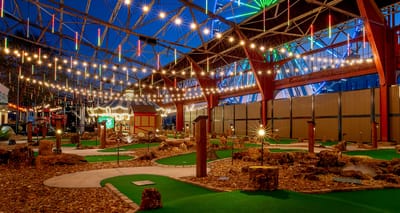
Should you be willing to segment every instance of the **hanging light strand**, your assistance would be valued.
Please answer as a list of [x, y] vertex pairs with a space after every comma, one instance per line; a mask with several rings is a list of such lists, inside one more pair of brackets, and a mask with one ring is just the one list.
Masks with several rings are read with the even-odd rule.
[[329, 11], [328, 20], [328, 37], [331, 38], [332, 34], [332, 17], [330, 12]]
[[1, 0], [0, 11], [0, 15], [2, 19], [4, 16], [4, 0]]
[[52, 14], [52, 31], [51, 29], [52, 33], [54, 33], [55, 25], [55, 14]]

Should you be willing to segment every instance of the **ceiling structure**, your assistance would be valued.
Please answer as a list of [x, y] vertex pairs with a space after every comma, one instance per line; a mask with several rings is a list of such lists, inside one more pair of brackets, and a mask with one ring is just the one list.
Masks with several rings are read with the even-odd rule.
[[[216, 78], [202, 77], [200, 71], [215, 72], [221, 67], [228, 66], [247, 58], [246, 47], [257, 48], [258, 54], [263, 55], [268, 49], [277, 47], [327, 28], [327, 21], [330, 15], [332, 27], [351, 19], [360, 18], [360, 14], [356, 0], [204, 0], [200, 1], [182, 0], [167, 1], [159, 0], [95, 0], [74, 1], [36, 0], [3, 0], [2, 17], [0, 21], [0, 36], [6, 45], [7, 40], [22, 41], [32, 45], [30, 55], [36, 53], [49, 55], [48, 63], [42, 57], [43, 65], [48, 64], [49, 74], [55, 76], [47, 79], [55, 84], [67, 85], [107, 92], [109, 94], [130, 90], [140, 94], [145, 93], [163, 95], [159, 88], [175, 86], [180, 82], [193, 78], [211, 85], [216, 85]], [[381, 8], [398, 2], [393, 0], [383, 1], [375, 0], [376, 4]], [[60, 72], [65, 72], [68, 78], [67, 82], [59, 82], [65, 80], [55, 77]], [[324, 46], [333, 45], [336, 41], [332, 39], [331, 43]], [[148, 87], [141, 87], [142, 83]], [[61, 66], [60, 71], [56, 67]], [[198, 100], [204, 100], [201, 96]]]

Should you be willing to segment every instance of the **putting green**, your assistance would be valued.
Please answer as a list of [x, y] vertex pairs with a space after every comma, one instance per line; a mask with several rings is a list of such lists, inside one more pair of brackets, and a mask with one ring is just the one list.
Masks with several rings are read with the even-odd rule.
[[[122, 146], [119, 147], [119, 151], [127, 151], [135, 149], [144, 148], [150, 147], [159, 146], [160, 143], [149, 143], [151, 144], [144, 143], [141, 143], [137, 144], [133, 144]], [[117, 152], [117, 147], [112, 147], [114, 148], [108, 148], [101, 150], [98, 151], [100, 152]]]
[[[193, 152], [191, 153], [174, 156], [160, 159], [156, 161], [157, 163], [165, 165], [192, 165], [196, 164], [196, 154], [197, 153]], [[232, 155], [232, 151], [233, 150], [230, 149], [226, 150], [217, 150], [216, 152], [217, 156], [221, 159], [231, 157]], [[270, 149], [271, 152], [286, 152], [301, 151], [303, 150], [293, 149]], [[234, 150], [234, 152], [238, 151], [239, 150]]]
[[270, 143], [271, 144], [289, 144], [297, 142], [297, 140], [295, 139], [286, 138], [282, 138], [278, 140], [270, 139], [266, 139], [265, 141]]
[[349, 155], [362, 155], [369, 156], [376, 159], [389, 160], [391, 160], [395, 158], [400, 158], [400, 154], [395, 151], [397, 150], [393, 149], [381, 149], [377, 150], [366, 150], [354, 151], [350, 151], [344, 152], [344, 154]]
[[[85, 160], [87, 160], [89, 162], [103, 162], [116, 161], [118, 160], [118, 156], [116, 155], [97, 155], [93, 156], [85, 156]], [[132, 156], [120, 155], [119, 158], [119, 160], [129, 160], [134, 158]]]
[[327, 141], [323, 142], [316, 142], [324, 146], [333, 146], [338, 144], [338, 142], [336, 141]]
[[[81, 140], [81, 145], [84, 146], [95, 146], [100, 145], [100, 141], [96, 140]], [[76, 147], [77, 145], [78, 144], [73, 144], [69, 143], [67, 144], [62, 144], [62, 147]]]
[[[106, 183], [110, 183], [136, 203], [140, 204], [142, 189], [152, 187], [157, 188], [160, 193], [162, 198], [163, 208], [152, 211], [159, 212], [244, 212], [268, 212], [272, 213], [289, 212], [316, 212], [314, 213], [360, 212], [366, 213], [373, 212], [398, 212], [400, 205], [397, 201], [400, 194], [400, 189], [371, 190], [367, 191], [339, 192], [324, 194], [306, 194], [280, 190], [272, 192], [245, 192], [241, 191], [225, 192], [214, 192], [194, 185], [181, 182], [167, 177], [151, 175], [131, 175], [109, 178], [100, 182], [103, 187]], [[148, 180], [155, 182], [155, 185], [137, 186], [131, 183], [131, 181]]]

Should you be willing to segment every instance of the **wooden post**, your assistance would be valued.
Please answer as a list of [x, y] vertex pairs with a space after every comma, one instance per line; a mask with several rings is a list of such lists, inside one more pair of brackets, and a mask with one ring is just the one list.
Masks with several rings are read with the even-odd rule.
[[315, 122], [313, 121], [307, 121], [308, 125], [308, 149], [309, 153], [314, 153], [314, 149], [315, 139], [314, 137], [315, 133]]
[[196, 177], [206, 177], [207, 175], [207, 120], [208, 116], [199, 116], [194, 120], [195, 124], [195, 132], [196, 150], [197, 148], [196, 157]]
[[32, 123], [30, 120], [29, 123], [28, 121], [26, 125], [27, 137], [27, 143], [29, 143], [33, 142], [32, 137]]
[[378, 123], [374, 121], [371, 123], [372, 139], [372, 147], [376, 149], [378, 148], [377, 139], [377, 127]]
[[100, 148], [104, 149], [106, 146], [106, 121], [102, 121], [100, 125], [100, 130], [99, 128], [100, 134], [99, 132], [100, 138]]
[[63, 121], [61, 117], [57, 117], [55, 118], [56, 130], [56, 147], [55, 152], [56, 154], [60, 154], [61, 152], [61, 143], [62, 131], [63, 133], [62, 128], [62, 121]]

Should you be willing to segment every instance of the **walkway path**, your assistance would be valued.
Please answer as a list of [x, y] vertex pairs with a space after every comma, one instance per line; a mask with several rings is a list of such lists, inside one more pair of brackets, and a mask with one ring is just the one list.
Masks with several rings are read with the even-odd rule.
[[175, 178], [183, 177], [188, 176], [194, 176], [196, 171], [196, 167], [186, 167], [182, 168], [170, 167], [165, 167], [152, 166], [148, 167], [139, 167], [119, 168], [103, 169], [86, 171], [67, 174], [53, 177], [44, 181], [45, 186], [68, 188], [86, 188], [101, 187], [100, 182], [104, 179], [116, 176], [128, 175], [137, 174], [150, 174], [167, 176]]

